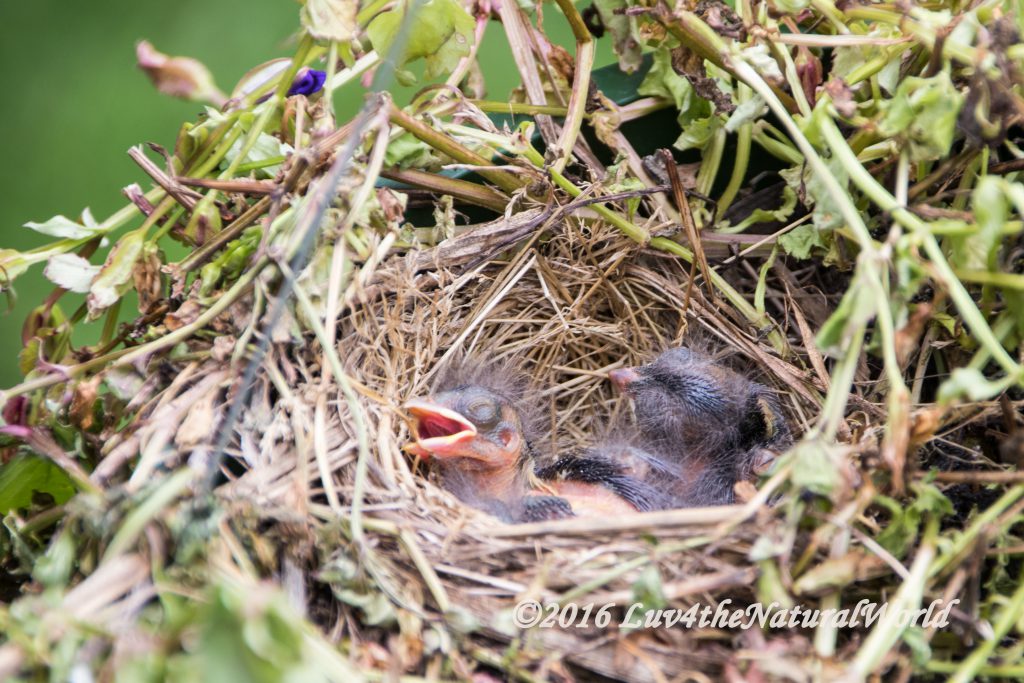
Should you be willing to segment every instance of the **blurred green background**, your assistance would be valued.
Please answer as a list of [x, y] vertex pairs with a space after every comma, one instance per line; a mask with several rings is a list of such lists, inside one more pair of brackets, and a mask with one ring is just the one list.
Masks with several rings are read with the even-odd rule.
[[[283, 0], [207, 0], [149, 1], [108, 0], [98, 3], [53, 0], [7, 1], [0, 4], [0, 88], [7, 94], [0, 115], [6, 163], [0, 165], [3, 192], [0, 204], [1, 248], [28, 249], [45, 244], [51, 239], [21, 226], [27, 221], [43, 221], [59, 213], [76, 219], [87, 206], [100, 221], [126, 203], [120, 189], [134, 181], [148, 189], [147, 179], [125, 153], [131, 146], [151, 140], [171, 148], [181, 123], [196, 118], [201, 106], [159, 95], [135, 64], [134, 44], [144, 38], [165, 54], [193, 56], [209, 66], [222, 90], [230, 91], [237, 79], [255, 65], [274, 57], [291, 56], [300, 3]], [[38, 265], [15, 281], [15, 303], [0, 298], [0, 358], [0, 389], [21, 381], [16, 358], [21, 349], [20, 329], [26, 316], [52, 289]], [[490, 23], [479, 57], [492, 99], [503, 100], [519, 81], [499, 23]], [[574, 52], [571, 35], [556, 9], [550, 7], [545, 27], [552, 39]], [[347, 91], [339, 95], [338, 112], [341, 117], [353, 115], [363, 100]], [[67, 294], [61, 304], [69, 315], [84, 297]], [[395, 94], [401, 104], [420, 86]], [[77, 343], [93, 342], [88, 337], [75, 334]], [[98, 337], [100, 324], [93, 324], [90, 332]], [[130, 318], [133, 311], [123, 310], [122, 317]], [[603, 53], [603, 63], [610, 61], [610, 53]]]

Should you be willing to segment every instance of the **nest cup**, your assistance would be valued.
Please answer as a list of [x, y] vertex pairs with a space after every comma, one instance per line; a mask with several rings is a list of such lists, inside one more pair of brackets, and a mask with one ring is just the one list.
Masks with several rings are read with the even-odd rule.
[[[371, 555], [361, 555], [363, 563], [382, 563], [387, 569], [366, 570], [426, 614], [462, 615], [474, 625], [472, 636], [503, 643], [523, 635], [511, 621], [512, 608], [523, 599], [616, 605], [613, 622], [644, 594], [639, 585], [649, 583], [666, 606], [686, 608], [710, 596], [752, 602], [755, 573], [745, 556], [760, 531], [734, 524], [727, 536], [714, 531], [739, 516], [735, 507], [660, 512], [630, 520], [578, 519], [529, 525], [508, 525], [463, 504], [431, 480], [428, 468], [401, 451], [410, 434], [401, 407], [408, 398], [426, 396], [446, 364], [468, 354], [515, 366], [528, 377], [530, 402], [539, 412], [545, 435], [534, 445], [541, 460], [596, 441], [629, 407], [607, 379], [609, 369], [644, 363], [664, 349], [700, 337], [703, 349], [734, 356], [740, 364], [759, 347], [743, 321], [708, 303], [685, 262], [647, 252], [601, 223], [568, 218], [546, 225], [500, 258], [469, 268], [437, 267], [417, 274], [410, 258], [396, 255], [382, 261], [364, 281], [377, 283], [361, 292], [338, 322], [336, 348], [352, 387], [355, 403], [345, 398], [318, 343], [275, 345], [239, 429], [240, 458], [248, 469], [221, 490], [221, 495], [293, 518], [295, 513], [349, 525], [353, 498], [361, 495], [360, 520]], [[625, 656], [618, 649], [595, 647], [612, 631], [592, 625], [585, 629], [532, 630], [526, 642], [536, 656], [562, 652], [570, 663], [601, 674], [640, 680], [720, 668], [730, 649], [687, 631], [660, 629], [635, 638], [635, 655]], [[321, 555], [313, 572], [357, 550], [345, 544]], [[728, 272], [742, 291], [757, 284], [737, 268]], [[791, 418], [800, 412], [790, 393], [779, 398]], [[342, 606], [324, 606], [327, 622], [341, 617]], [[359, 474], [360, 438], [365, 445], [365, 479]], [[757, 376], [767, 385], [781, 385], [770, 373]], [[290, 388], [273, 379], [287, 376]]]

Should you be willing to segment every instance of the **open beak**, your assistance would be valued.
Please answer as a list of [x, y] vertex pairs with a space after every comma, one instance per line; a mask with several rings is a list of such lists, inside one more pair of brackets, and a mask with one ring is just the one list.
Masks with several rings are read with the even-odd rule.
[[475, 440], [478, 434], [475, 426], [458, 412], [429, 401], [414, 399], [406, 403], [405, 408], [413, 417], [412, 432], [414, 440], [402, 448], [407, 452], [423, 457], [433, 456], [441, 458], [461, 456], [465, 455], [467, 445]]
[[623, 368], [609, 371], [608, 376], [610, 380], [614, 383], [619, 390], [626, 394], [630, 394], [630, 385], [634, 382], [640, 379], [640, 375], [632, 368]]

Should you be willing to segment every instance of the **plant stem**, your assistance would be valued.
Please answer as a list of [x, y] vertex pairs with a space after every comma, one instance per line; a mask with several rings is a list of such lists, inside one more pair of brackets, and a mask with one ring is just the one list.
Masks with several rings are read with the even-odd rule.
[[568, 112], [559, 137], [557, 147], [558, 157], [551, 166], [556, 171], [561, 172], [572, 155], [585, 115], [585, 109], [588, 98], [595, 53], [595, 44], [585, 23], [571, 0], [555, 0], [565, 15], [576, 39], [576, 63], [574, 68], [572, 89], [568, 105]]
[[[414, 136], [437, 150], [461, 163], [482, 167], [487, 167], [493, 165], [491, 161], [470, 150], [451, 138], [435, 130], [421, 121], [413, 117], [391, 104], [389, 113], [391, 122], [401, 127]], [[508, 173], [481, 168], [477, 173], [506, 192], [511, 192], [523, 186], [523, 182]]]
[[898, 203], [894, 197], [872, 177], [860, 163], [845, 141], [835, 124], [830, 118], [822, 117], [821, 130], [823, 137], [854, 183], [864, 194], [882, 210], [891, 214], [894, 219], [911, 231], [924, 248], [940, 283], [944, 285], [965, 322], [981, 344], [985, 346], [1004, 370], [1019, 381], [1024, 381], [1024, 372], [995, 337], [985, 319], [961, 281], [956, 276], [934, 236], [930, 232], [926, 223]]
[[976, 680], [983, 666], [991, 656], [997, 645], [1018, 621], [1024, 608], [1024, 574], [1019, 579], [1017, 588], [1008, 602], [1001, 607], [998, 618], [993, 626], [993, 632], [992, 636], [983, 640], [979, 645], [961, 664], [948, 683], [967, 683]]

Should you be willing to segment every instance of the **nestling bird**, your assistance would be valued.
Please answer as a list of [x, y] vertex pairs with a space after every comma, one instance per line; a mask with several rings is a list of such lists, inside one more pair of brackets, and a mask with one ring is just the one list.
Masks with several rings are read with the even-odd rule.
[[433, 460], [444, 486], [465, 502], [508, 521], [529, 521], [584, 515], [629, 513], [654, 508], [650, 491], [646, 485], [624, 473], [622, 466], [594, 451], [561, 458], [553, 464], [536, 469], [535, 454], [531, 441], [535, 435], [529, 410], [522, 400], [524, 383], [502, 377], [502, 372], [481, 372], [471, 369], [455, 373], [460, 379], [442, 382], [443, 388], [426, 400], [416, 399], [406, 402], [406, 409], [412, 417], [413, 442], [406, 446], [406, 451]]
[[749, 478], [792, 442], [791, 434], [781, 411], [770, 390], [705, 355], [686, 348], [676, 348], [665, 352], [645, 366], [610, 371], [609, 378], [626, 394], [632, 398], [637, 425], [645, 440], [645, 447], [678, 466], [677, 504], [683, 506], [733, 503], [735, 482]]

